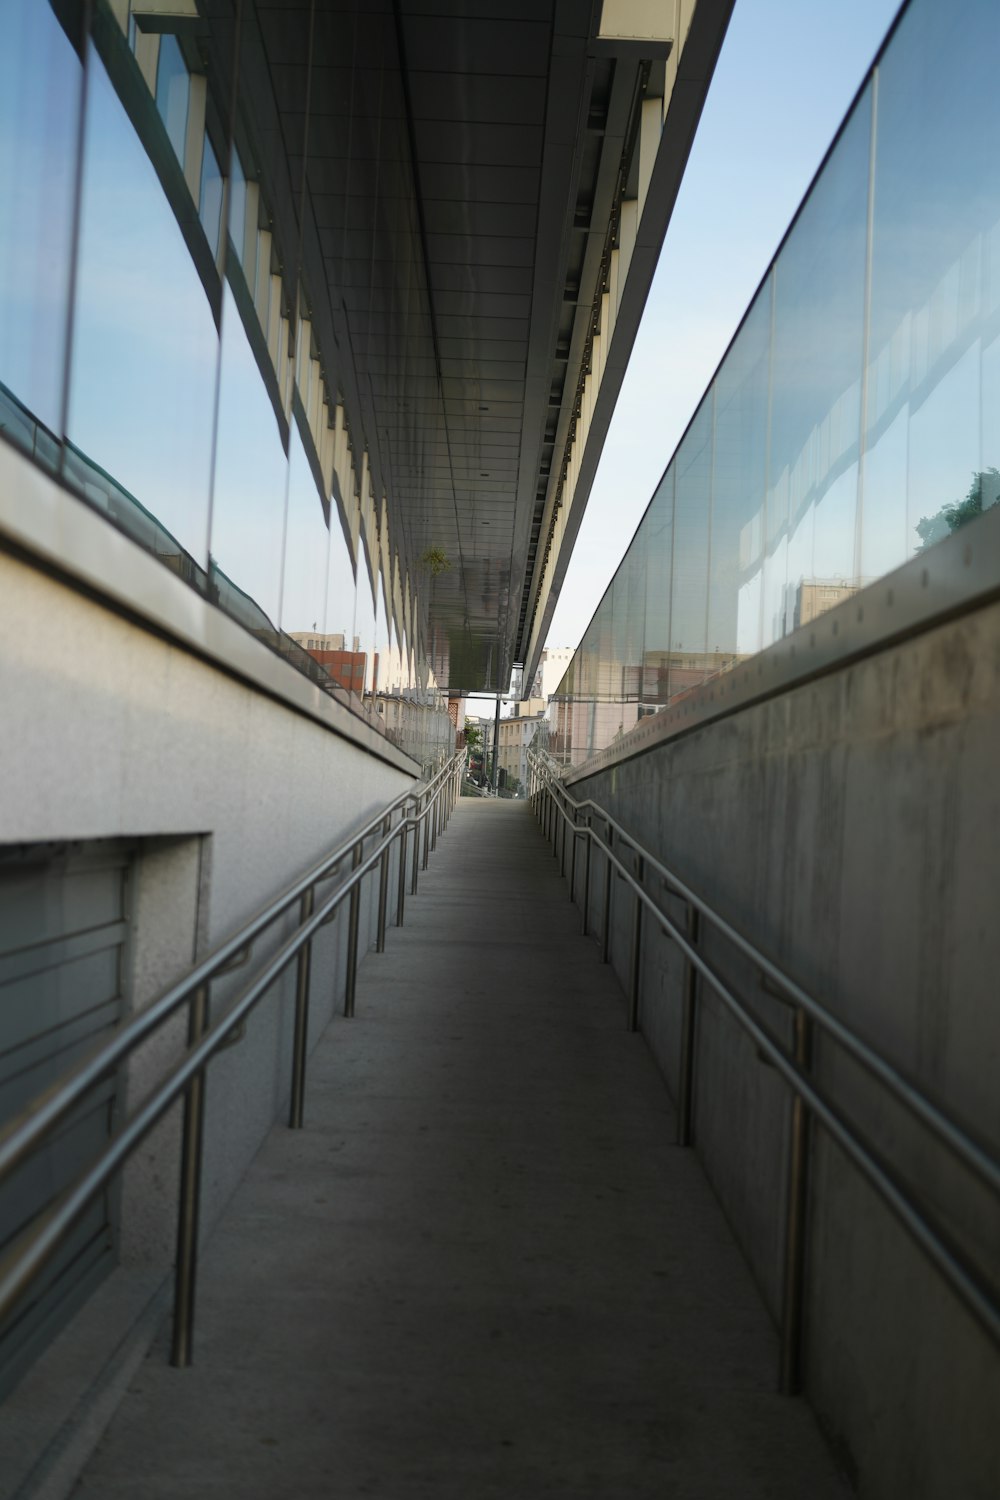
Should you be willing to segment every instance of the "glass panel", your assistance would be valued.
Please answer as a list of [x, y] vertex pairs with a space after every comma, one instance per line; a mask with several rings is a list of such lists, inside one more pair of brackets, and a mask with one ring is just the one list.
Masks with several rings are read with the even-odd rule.
[[779, 562], [772, 579], [769, 607], [773, 636], [765, 633], [765, 642], [781, 636], [855, 591], [855, 538], [863, 333], [871, 107], [870, 86], [860, 99], [780, 255], [775, 271], [770, 449], [769, 528], [771, 551], [778, 560], [784, 543], [784, 590], [778, 595]]
[[168, 33], [161, 35], [158, 54], [156, 84], [156, 104], [178, 161], [184, 163], [190, 85], [188, 71], [176, 37]]
[[354, 569], [336, 501], [331, 500], [331, 542], [329, 560], [327, 602], [326, 611], [327, 631], [342, 635], [346, 649], [353, 649], [353, 639], [355, 631], [355, 606], [356, 590]]
[[225, 283], [222, 322], [222, 359], [211, 536], [212, 571], [219, 603], [255, 631], [272, 632], [278, 623], [287, 461], [274, 411], [265, 389], [229, 283]]
[[662, 703], [794, 630], [1000, 502], [1000, 113], [982, 111], [1000, 50], [1000, 7], [964, 0], [948, 8], [911, 0], [876, 73], [862, 93], [684, 439], [615, 579], [578, 648], [570, 675], [576, 701], [556, 709], [553, 745], [570, 745], [576, 762], [602, 741], [602, 716], [615, 695], [628, 699], [632, 656], [641, 648], [643, 704]]
[[375, 627], [375, 660], [373, 664], [373, 692], [384, 693], [390, 690], [392, 670], [391, 664], [390, 629], [385, 607], [384, 592], [381, 579], [377, 591]]
[[229, 233], [238, 261], [243, 262], [246, 227], [247, 191], [246, 178], [238, 151], [234, 147], [231, 157], [230, 195], [229, 206]]
[[712, 420], [713, 396], [711, 391], [697, 412], [675, 458], [676, 479], [669, 686], [670, 697], [701, 682], [706, 674], [707, 599], [709, 531], [712, 488]]
[[717, 377], [708, 623], [708, 650], [718, 670], [761, 648], [761, 580], [763, 561], [763, 520], [765, 496], [772, 284], [770, 277], [753, 305]]
[[645, 539], [643, 545], [634, 549], [626, 559], [628, 609], [625, 624], [623, 647], [626, 699], [636, 703], [641, 697], [643, 663], [645, 636], [646, 589]]
[[291, 423], [288, 495], [286, 514], [283, 581], [281, 600], [281, 629], [297, 638], [313, 638], [323, 633], [323, 623], [326, 616], [329, 533], [322, 505], [297, 422]]
[[997, 228], [1000, 221], [1000, 117], [980, 104], [993, 90], [996, 57], [1000, 54], [1000, 8], [964, 0], [948, 7], [914, 3], [904, 16], [879, 69], [871, 276], [871, 334], [869, 351], [864, 481], [863, 570], [868, 579], [879, 575], [972, 519], [995, 492], [990, 470], [1000, 465], [996, 410], [986, 391], [995, 388], [993, 341], [997, 333]]
[[69, 470], [84, 493], [178, 567], [207, 562], [208, 501], [218, 340], [211, 310], [174, 215], [100, 59], [92, 47], [85, 133], [83, 190], [72, 363], [68, 436], [74, 446]]
[[359, 657], [356, 667], [354, 690], [361, 696], [372, 693], [372, 676], [376, 637], [376, 609], [366, 560], [362, 554], [357, 572], [356, 601], [354, 620], [354, 650]]
[[218, 255], [223, 191], [223, 178], [210, 140], [206, 135], [204, 142], [200, 187], [199, 216], [214, 257]]
[[37, 428], [38, 422], [55, 434], [60, 426], [67, 327], [75, 161], [82, 71], [78, 57], [49, 5], [33, 0], [8, 0], [3, 9], [3, 41], [0, 47], [0, 291], [0, 431], [52, 463], [57, 453], [51, 437]]
[[642, 699], [647, 704], [662, 704], [667, 702], [670, 643], [671, 583], [673, 546], [674, 470], [672, 465], [658, 487], [641, 526], [641, 551], [644, 557], [646, 575]]

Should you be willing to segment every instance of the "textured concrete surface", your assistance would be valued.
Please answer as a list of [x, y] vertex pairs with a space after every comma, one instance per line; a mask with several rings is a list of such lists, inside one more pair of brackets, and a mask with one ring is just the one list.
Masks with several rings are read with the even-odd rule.
[[[573, 796], [593, 798], [994, 1154], [1000, 1149], [1000, 1007], [997, 1003], [1000, 933], [995, 911], [1000, 843], [1000, 601], [992, 603], [574, 783]], [[996, 1499], [1000, 1492], [1000, 1353], [846, 1157], [820, 1129], [814, 1135], [809, 1200], [804, 1361], [807, 1393], [865, 1497]], [[772, 1309], [779, 1305], [788, 1130], [787, 1089], [704, 986], [695, 1054], [695, 1139], [701, 1160]], [[813, 1065], [828, 1096], [865, 1133], [900, 1180], [916, 1188], [951, 1240], [994, 1288], [1000, 1286], [1000, 1205], [997, 1196], [952, 1163], [923, 1125], [889, 1102], [885, 1091], [826, 1039], [817, 1043]], [[680, 1033], [678, 953], [646, 923], [641, 1028], [672, 1083]], [[761, 991], [752, 965], [709, 937], [702, 946], [771, 1027], [788, 1035], [789, 1013]], [[618, 903], [613, 950], [620, 975], [629, 973], [631, 901]], [[597, 862], [593, 891], [603, 891], [603, 869]]]
[[312, 1059], [305, 1131], [273, 1130], [202, 1258], [195, 1367], [182, 1373], [167, 1366], [165, 1333], [153, 1348], [76, 1489], [78, 1497], [289, 1497], [488, 1500], [670, 1500], [830, 1497], [846, 1493], [806, 1405], [775, 1395], [776, 1340], [749, 1273], [693, 1155], [676, 1148], [668, 1098], [644, 1041], [625, 1032], [622, 993], [579, 929], [556, 866], [524, 803], [461, 802], [399, 933], [362, 967], [356, 1019], [334, 1021]]

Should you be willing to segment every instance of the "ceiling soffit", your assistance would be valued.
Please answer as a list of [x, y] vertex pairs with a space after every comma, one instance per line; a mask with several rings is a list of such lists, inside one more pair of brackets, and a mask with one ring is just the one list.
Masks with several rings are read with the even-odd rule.
[[[668, 76], [669, 40], [652, 59], [598, 37], [601, 7], [590, 0], [384, 0], [294, 5], [258, 3], [255, 9], [285, 160], [270, 140], [269, 162], [285, 188], [271, 194], [279, 215], [304, 203], [300, 259], [324, 366], [342, 394], [355, 449], [366, 449], [377, 503], [386, 496], [390, 537], [417, 587], [423, 644], [442, 685], [456, 691], [506, 687], [513, 663], [523, 660], [553, 588], [553, 502], [572, 438], [623, 193], [627, 194], [639, 114], [650, 85]], [[449, 565], [432, 570], [423, 559], [438, 553]]]

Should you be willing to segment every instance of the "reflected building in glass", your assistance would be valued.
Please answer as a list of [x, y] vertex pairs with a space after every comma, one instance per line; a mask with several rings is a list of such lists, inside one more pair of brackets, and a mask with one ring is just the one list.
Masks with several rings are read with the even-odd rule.
[[1000, 120], [980, 109], [1000, 47], [1000, 9], [977, 0], [946, 7], [913, 0], [902, 10], [690, 424], [562, 683], [553, 739], [563, 760], [578, 765], [622, 735], [633, 701], [644, 718], [810, 625], [997, 502], [1000, 329]]

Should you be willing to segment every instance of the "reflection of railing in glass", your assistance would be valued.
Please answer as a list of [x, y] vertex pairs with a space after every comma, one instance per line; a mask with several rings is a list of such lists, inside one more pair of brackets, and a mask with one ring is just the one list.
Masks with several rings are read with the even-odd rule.
[[55, 471], [59, 467], [60, 445], [54, 434], [34, 417], [31, 413], [4, 384], [0, 381], [0, 435], [30, 453], [34, 459], [50, 470]]
[[69, 441], [61, 445], [55, 435], [38, 422], [10, 390], [0, 382], [0, 433], [37, 458], [49, 470], [58, 473], [62, 454], [62, 476], [82, 498], [116, 524], [126, 534], [206, 598], [220, 607], [260, 642], [284, 658], [328, 694], [358, 712], [381, 733], [386, 733], [383, 718], [351, 698], [349, 691], [291, 636], [281, 633], [256, 602], [221, 571], [212, 559], [208, 574], [141, 502]]

